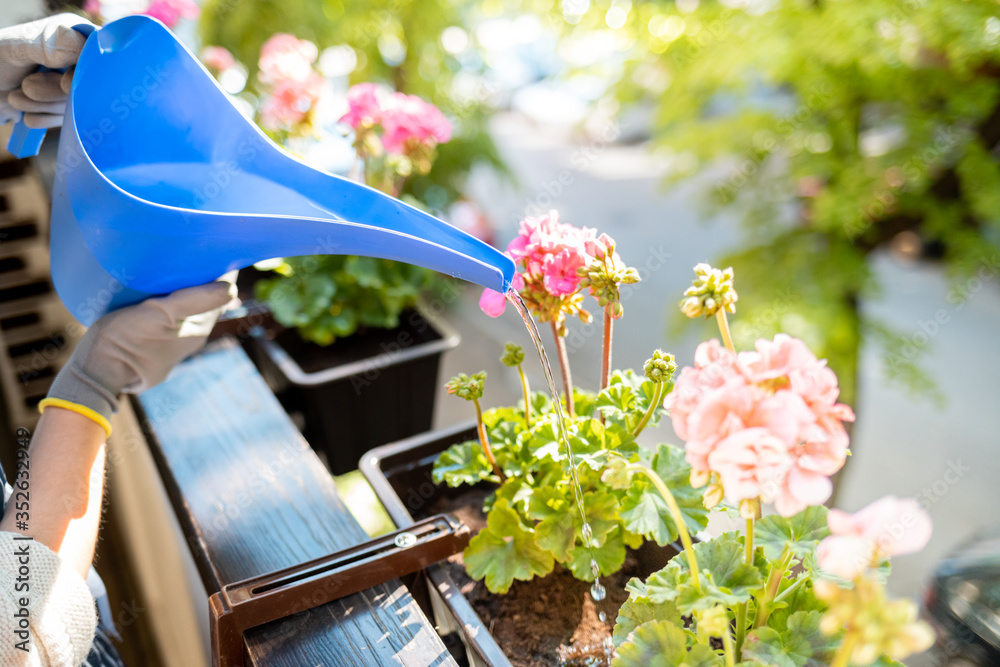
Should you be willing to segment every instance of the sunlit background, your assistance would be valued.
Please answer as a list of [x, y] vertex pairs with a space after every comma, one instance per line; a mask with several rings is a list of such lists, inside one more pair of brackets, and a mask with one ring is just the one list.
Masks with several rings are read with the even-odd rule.
[[[356, 161], [352, 138], [339, 123], [349, 85], [370, 80], [433, 100], [456, 126], [430, 173], [410, 179], [403, 194], [466, 230], [505, 248], [523, 217], [557, 209], [564, 221], [612, 234], [626, 263], [639, 269], [643, 282], [626, 289], [624, 318], [616, 330], [615, 367], [639, 367], [657, 346], [674, 353], [683, 365], [713, 328], [688, 323], [676, 307], [698, 261], [735, 267], [740, 300], [732, 320], [738, 348], [781, 330], [802, 338], [838, 372], [844, 400], [857, 409], [850, 460], [841, 476], [834, 504], [852, 511], [885, 494], [923, 498], [936, 526], [931, 543], [922, 553], [894, 560], [890, 591], [917, 598], [937, 562], [976, 532], [997, 525], [994, 508], [1000, 500], [1000, 355], [996, 351], [1000, 321], [1000, 6], [985, 0], [654, 1], [270, 0], [209, 0], [174, 26], [196, 54], [205, 46], [222, 46], [236, 59], [215, 74], [247, 116], [257, 114], [267, 92], [258, 79], [258, 54], [268, 37], [282, 31], [317, 44], [323, 87], [311, 110], [308, 133], [271, 133], [314, 166], [348, 175]], [[504, 341], [528, 342], [521, 323], [512, 312], [492, 321], [478, 309], [479, 289], [465, 286], [445, 315], [462, 335], [462, 346], [445, 357], [441, 377], [486, 369], [492, 377], [484, 401], [493, 406], [517, 401], [521, 386], [498, 360]], [[576, 383], [596, 389], [600, 368], [600, 327], [571, 323], [567, 340]], [[106, 21], [145, 9], [148, 0], [87, 2]], [[442, 394], [435, 422], [440, 426], [470, 419], [468, 405]], [[27, 1], [0, 6], [0, 24], [9, 24], [42, 11]], [[675, 440], [667, 425], [646, 435], [649, 443]], [[540, 371], [531, 367], [532, 381], [541, 386]]]

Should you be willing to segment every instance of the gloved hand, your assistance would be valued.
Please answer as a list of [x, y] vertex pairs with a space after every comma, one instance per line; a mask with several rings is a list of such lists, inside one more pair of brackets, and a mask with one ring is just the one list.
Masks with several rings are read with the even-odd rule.
[[[73, 73], [73, 69], [87, 38], [72, 28], [76, 25], [91, 24], [81, 16], [65, 13], [0, 30], [0, 124], [18, 120], [22, 111], [26, 125], [31, 128], [48, 128], [61, 126]], [[39, 65], [55, 69], [70, 68], [65, 73], [53, 72], [34, 73]]]
[[118, 393], [138, 393], [161, 382], [176, 364], [202, 347], [219, 314], [231, 304], [235, 304], [236, 288], [233, 283], [220, 281], [206, 285], [178, 290], [169, 296], [153, 298], [105, 315], [92, 325], [78, 343], [66, 366], [58, 373], [46, 398], [39, 404], [40, 410], [50, 407], [59, 407], [75, 411], [101, 424], [110, 436], [110, 418], [119, 408]]

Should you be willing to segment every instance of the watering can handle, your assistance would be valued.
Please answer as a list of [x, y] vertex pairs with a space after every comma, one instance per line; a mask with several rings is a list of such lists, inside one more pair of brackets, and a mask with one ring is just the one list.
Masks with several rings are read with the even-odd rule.
[[[21, 117], [15, 124], [7, 145], [7, 150], [17, 158], [37, 156], [46, 133], [46, 129], [36, 129], [28, 128], [24, 122], [22, 112]], [[97, 28], [89, 24], [80, 24], [72, 28], [85, 36], [89, 36]], [[66, 70], [52, 69], [40, 65], [35, 72], [56, 71], [63, 72]]]

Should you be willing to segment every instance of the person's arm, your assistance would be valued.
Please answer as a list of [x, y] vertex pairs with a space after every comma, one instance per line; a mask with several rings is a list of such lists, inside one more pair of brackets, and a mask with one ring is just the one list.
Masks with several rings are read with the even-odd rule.
[[[10, 506], [0, 524], [0, 531], [27, 535], [59, 555], [62, 561], [85, 578], [92, 562], [100, 518], [103, 488], [106, 432], [104, 428], [89, 418], [66, 409], [49, 409], [44, 412], [39, 421], [28, 451], [28, 473], [13, 481], [15, 492]], [[26, 530], [19, 529], [16, 508], [17, 493], [22, 490], [22, 481], [27, 481], [27, 495]]]
[[22, 650], [15, 641], [0, 641], [0, 665], [77, 665], [87, 657], [97, 621], [94, 605], [85, 581], [93, 557], [100, 521], [103, 487], [105, 440], [111, 429], [110, 418], [118, 410], [118, 395], [123, 392], [138, 393], [162, 381], [174, 365], [202, 347], [219, 313], [235, 297], [235, 286], [226, 282], [186, 289], [105, 315], [86, 332], [40, 405], [43, 413], [28, 450], [27, 470], [20, 469], [0, 530], [0, 637], [23, 637]]

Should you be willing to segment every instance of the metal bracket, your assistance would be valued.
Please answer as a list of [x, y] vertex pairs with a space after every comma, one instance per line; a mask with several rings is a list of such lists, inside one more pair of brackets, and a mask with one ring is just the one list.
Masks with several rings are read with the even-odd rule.
[[452, 516], [438, 515], [369, 541], [308, 562], [227, 585], [209, 598], [210, 621], [213, 659], [215, 667], [242, 667], [244, 663], [243, 631], [340, 599], [421, 569], [463, 550], [471, 537], [470, 529]]

